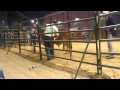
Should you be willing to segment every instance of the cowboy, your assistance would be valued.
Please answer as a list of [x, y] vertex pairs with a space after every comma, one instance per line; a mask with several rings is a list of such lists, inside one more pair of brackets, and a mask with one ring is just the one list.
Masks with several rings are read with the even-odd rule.
[[44, 40], [45, 50], [47, 55], [47, 60], [52, 60], [54, 57], [54, 41], [45, 41], [46, 40], [54, 40], [54, 38], [59, 36], [59, 33], [55, 33], [58, 32], [58, 29], [55, 24], [56, 23], [58, 22], [55, 20], [54, 20], [51, 25], [52, 26], [48, 25], [50, 26], [46, 26], [45, 30], [44, 34], [45, 32]]

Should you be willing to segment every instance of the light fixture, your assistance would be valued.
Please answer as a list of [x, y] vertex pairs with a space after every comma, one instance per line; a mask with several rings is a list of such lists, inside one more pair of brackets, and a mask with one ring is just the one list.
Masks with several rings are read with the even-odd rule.
[[31, 23], [34, 23], [34, 20], [31, 20]]
[[76, 21], [80, 20], [80, 18], [75, 18], [75, 22]]
[[58, 21], [58, 24], [63, 23], [60, 21]]

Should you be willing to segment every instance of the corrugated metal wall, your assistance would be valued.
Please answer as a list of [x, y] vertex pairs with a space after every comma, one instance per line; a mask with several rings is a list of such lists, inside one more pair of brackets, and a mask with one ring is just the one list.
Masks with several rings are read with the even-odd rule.
[[[92, 17], [94, 16], [94, 11], [69, 11], [69, 17], [70, 17], [70, 20], [68, 21], [75, 20], [75, 18], [80, 18], [81, 19]], [[44, 24], [51, 23], [52, 22], [52, 20], [57, 20], [57, 21], [61, 21], [64, 22], [67, 21], [68, 17], [67, 17], [67, 12], [64, 12], [53, 16], [47, 17], [45, 18], [45, 21]], [[80, 22], [80, 26], [82, 29], [83, 27], [92, 28], [94, 24], [94, 21], [85, 21], [85, 22]], [[49, 15], [57, 13], [57, 12], [54, 12], [50, 14]], [[59, 11], [58, 11], [59, 12]]]

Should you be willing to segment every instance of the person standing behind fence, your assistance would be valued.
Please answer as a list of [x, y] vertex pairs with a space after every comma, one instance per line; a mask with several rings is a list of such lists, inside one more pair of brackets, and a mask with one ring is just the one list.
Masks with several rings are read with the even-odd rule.
[[[116, 28], [109, 28], [111, 29], [106, 29], [106, 33], [107, 39], [112, 39], [113, 37], [117, 36], [117, 33]], [[111, 59], [114, 58], [114, 54], [111, 54], [114, 53], [114, 47], [112, 42], [110, 41], [108, 41], [108, 50], [110, 53], [110, 54], [106, 56], [107, 59]], [[113, 25], [117, 24], [115, 18], [112, 17], [114, 16], [109, 15], [111, 16], [107, 16], [106, 19], [105, 23], [107, 25], [105, 26]], [[104, 14], [109, 14], [109, 11], [103, 11]]]
[[37, 34], [36, 25], [34, 25], [31, 30], [31, 45], [33, 45], [33, 52], [35, 53], [36, 52], [36, 48], [34, 47], [36, 47], [36, 43], [37, 39], [36, 41], [37, 37]]
[[2, 45], [2, 33], [0, 33], [0, 48]]
[[4, 32], [2, 32], [1, 35], [1, 48], [3, 46], [5, 38]]
[[30, 43], [30, 32], [28, 31], [26, 31], [26, 43]]
[[5, 77], [2, 69], [0, 69], [0, 79], [5, 79]]
[[[54, 24], [58, 22], [55, 20], [54, 20], [51, 25], [53, 26], [47, 26], [45, 29], [45, 30], [44, 34], [45, 32], [44, 40], [45, 50], [47, 55], [47, 60], [52, 60], [54, 57], [54, 41], [45, 41], [46, 40], [54, 40], [54, 38], [59, 36], [59, 33], [55, 33], [58, 32], [58, 29]], [[49, 33], [50, 34], [47, 34], [45, 33]], [[50, 48], [52, 49], [49, 49]]]

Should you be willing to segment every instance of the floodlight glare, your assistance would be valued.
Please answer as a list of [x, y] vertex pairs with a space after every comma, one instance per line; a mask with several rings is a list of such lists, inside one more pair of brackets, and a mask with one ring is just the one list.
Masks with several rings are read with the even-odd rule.
[[31, 23], [34, 23], [34, 20], [31, 20]]

